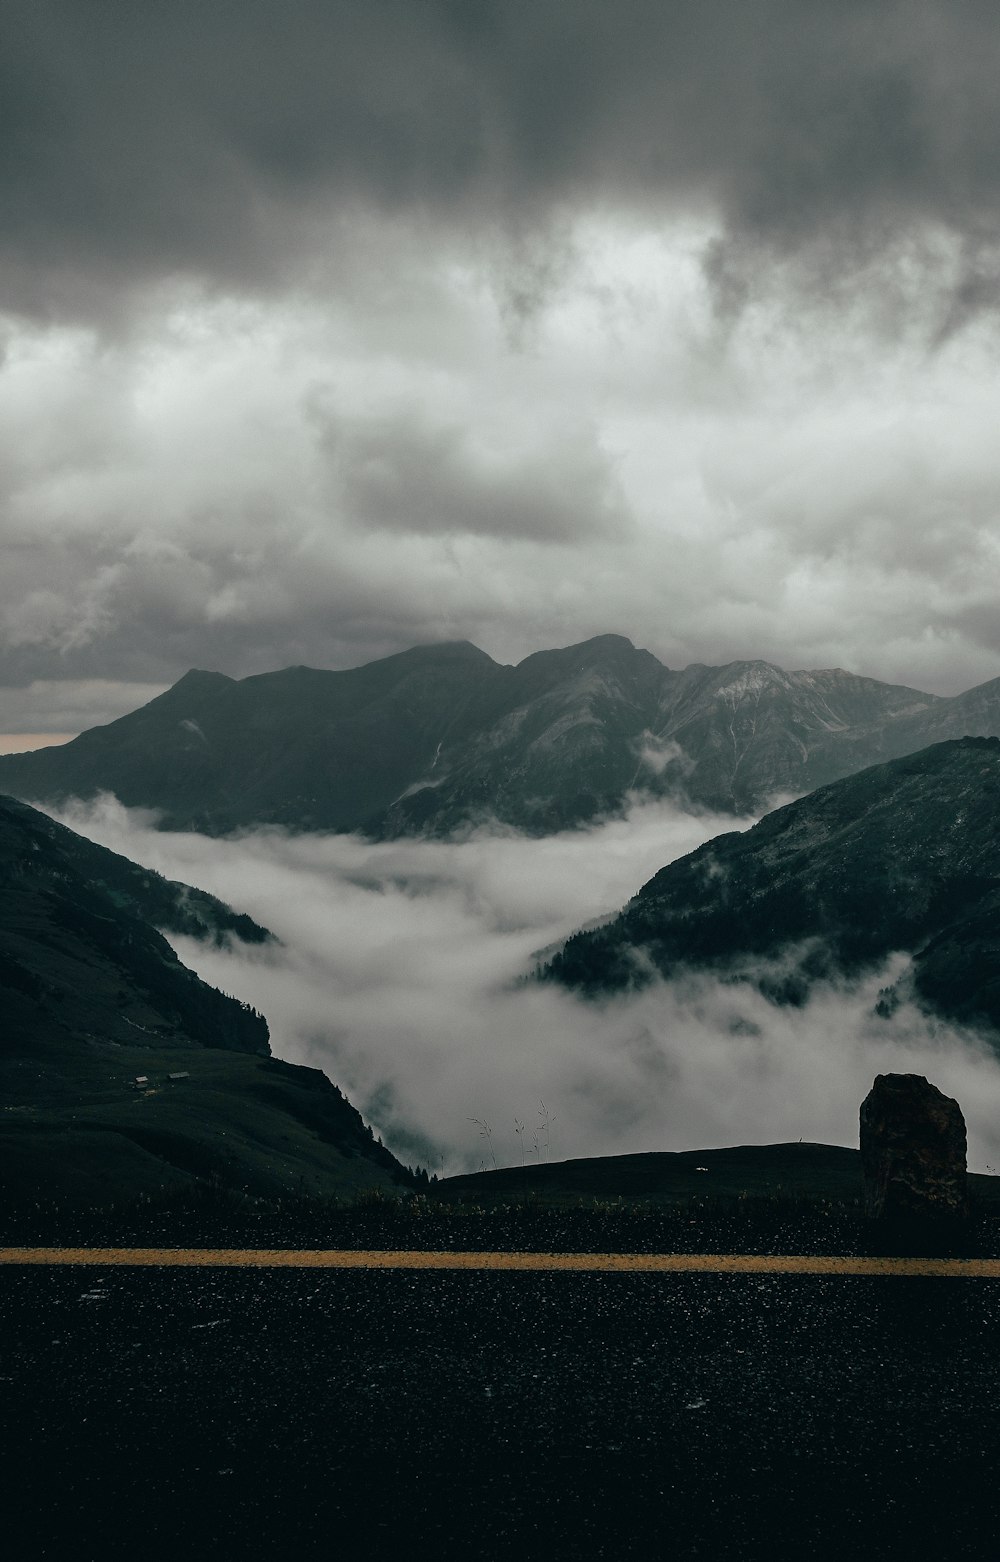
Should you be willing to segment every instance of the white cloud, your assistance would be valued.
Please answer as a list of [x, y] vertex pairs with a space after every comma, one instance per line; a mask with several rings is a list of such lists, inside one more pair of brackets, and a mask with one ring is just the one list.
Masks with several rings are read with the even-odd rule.
[[913, 340], [873, 337], [868, 324], [812, 298], [802, 319], [762, 302], [721, 332], [696, 258], [709, 228], [678, 220], [657, 228], [609, 212], [578, 217], [561, 268], [537, 299], [522, 341], [512, 346], [490, 279], [493, 254], [392, 218], [359, 227], [330, 293], [243, 300], [166, 286], [113, 342], [80, 330], [11, 326], [0, 382], [0, 680], [95, 678], [166, 683], [196, 664], [240, 675], [298, 662], [346, 667], [433, 637], [469, 638], [503, 661], [602, 632], [623, 632], [673, 666], [761, 656], [787, 666], [838, 666], [949, 693], [998, 673], [1000, 638], [991, 608], [999, 588], [996, 345], [985, 327], [970, 327], [933, 352]]
[[593, 1006], [552, 987], [517, 984], [536, 950], [623, 903], [655, 870], [732, 822], [675, 815], [664, 805], [638, 806], [627, 819], [537, 842], [512, 834], [482, 834], [465, 843], [367, 843], [352, 837], [291, 837], [271, 832], [225, 841], [154, 832], [148, 821], [108, 800], [63, 816], [77, 829], [161, 871], [207, 888], [271, 927], [284, 941], [280, 949], [219, 952], [179, 939], [181, 957], [211, 981], [259, 1006], [269, 1018], [276, 1054], [326, 1069], [405, 1158], [456, 1169], [477, 1166], [486, 1152], [471, 1118], [490, 1122], [499, 1160], [517, 1161], [514, 1117], [534, 1126], [541, 1101], [555, 1117], [550, 1146], [553, 1158], [797, 1139], [856, 1144], [858, 1107], [878, 1071], [921, 1072], [960, 1102], [968, 1119], [973, 1170], [1000, 1155], [1000, 1063], [974, 1040], [903, 1007], [889, 1023], [872, 1015], [877, 992], [894, 971], [879, 972], [855, 990], [818, 989], [805, 1009], [776, 1009], [750, 988], [705, 982], [659, 985], [634, 998]]

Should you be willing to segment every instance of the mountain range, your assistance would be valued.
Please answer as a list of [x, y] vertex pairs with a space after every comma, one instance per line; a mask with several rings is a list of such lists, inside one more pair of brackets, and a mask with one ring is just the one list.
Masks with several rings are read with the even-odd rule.
[[[541, 834], [620, 810], [637, 793], [740, 815], [788, 792], [808, 792], [744, 832], [725, 833], [653, 876], [616, 919], [571, 937], [540, 974], [593, 998], [694, 971], [754, 983], [775, 1002], [802, 1003], [816, 981], [857, 977], [900, 951], [911, 957], [903, 976], [878, 999], [885, 1015], [911, 996], [930, 1013], [977, 1028], [1000, 1046], [1000, 679], [949, 699], [836, 671], [785, 672], [760, 661], [671, 671], [621, 637], [606, 636], [504, 668], [466, 642], [419, 648], [343, 673], [297, 667], [240, 680], [196, 670], [140, 710], [56, 748], [0, 758], [0, 786], [47, 803], [112, 791], [124, 804], [159, 809], [162, 826], [222, 834], [257, 825], [367, 833], [371, 838], [461, 832], [491, 819]], [[412, 1181], [325, 1075], [271, 1058], [265, 1018], [207, 985], [180, 963], [163, 934], [267, 945], [272, 934], [208, 894], [156, 874], [89, 842], [14, 797], [0, 798], [0, 997], [6, 1022], [0, 1044], [0, 1160], [11, 1197], [106, 1198], [206, 1180], [270, 1196], [289, 1190], [348, 1194]]]
[[466, 641], [421, 647], [344, 672], [297, 667], [236, 680], [217, 672], [193, 671], [143, 708], [57, 747], [0, 758], [0, 788], [27, 800], [51, 803], [110, 791], [126, 805], [157, 809], [162, 827], [218, 835], [257, 825], [277, 825], [298, 831], [360, 831], [374, 838], [459, 832], [492, 819], [540, 835], [620, 811], [631, 795], [669, 796], [686, 808], [744, 814], [765, 809], [776, 796], [803, 793], [868, 766], [952, 737], [1000, 735], [1000, 678], [949, 699], [835, 670], [787, 672], [760, 660], [671, 670], [621, 636], [605, 635], [568, 648], [536, 653], [515, 666], [502, 666]]
[[0, 797], [0, 1003], [4, 1017], [0, 1041], [0, 1172], [6, 1199], [122, 1199], [203, 1180], [260, 1194], [300, 1191], [338, 1193], [408, 1181], [406, 1173], [372, 1136], [357, 1112], [323, 1074], [271, 1058], [267, 1022], [257, 1011], [207, 985], [182, 964], [158, 928], [217, 942], [233, 939], [262, 945], [272, 939], [268, 931], [203, 892], [166, 879], [82, 838], [20, 802]]
[[894, 951], [913, 957], [907, 975], [880, 996], [880, 1011], [889, 1015], [904, 996], [913, 996], [928, 1012], [981, 1029], [1000, 1048], [1000, 739], [967, 738], [938, 744], [831, 784], [770, 813], [749, 831], [725, 833], [659, 871], [612, 921], [572, 936], [540, 974], [591, 996], [641, 987], [658, 976], [671, 979], [692, 971], [751, 981], [778, 1002], [802, 1003], [817, 980], [855, 976], [879, 966]]

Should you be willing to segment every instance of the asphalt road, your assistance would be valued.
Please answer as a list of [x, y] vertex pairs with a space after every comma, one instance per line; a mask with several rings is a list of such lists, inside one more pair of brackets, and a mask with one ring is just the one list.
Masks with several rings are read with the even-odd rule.
[[107, 1558], [425, 1558], [953, 1558], [1000, 1559], [1000, 1284], [996, 1280], [778, 1275], [309, 1270], [7, 1268], [0, 1272], [2, 1533], [14, 1558]]

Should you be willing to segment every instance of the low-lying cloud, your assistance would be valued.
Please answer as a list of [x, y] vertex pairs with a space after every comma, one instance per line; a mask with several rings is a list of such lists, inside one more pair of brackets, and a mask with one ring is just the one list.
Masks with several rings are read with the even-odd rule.
[[279, 948], [210, 950], [191, 940], [174, 939], [182, 959], [212, 983], [256, 1005], [268, 1016], [276, 1055], [325, 1069], [404, 1160], [444, 1172], [519, 1162], [522, 1147], [514, 1122], [525, 1123], [524, 1154], [551, 1158], [792, 1140], [856, 1144], [858, 1106], [877, 1072], [920, 1072], [961, 1102], [969, 1125], [971, 1168], [995, 1166], [1000, 1147], [1000, 1062], [973, 1037], [929, 1020], [906, 1004], [888, 1021], [873, 1012], [879, 989], [900, 973], [903, 955], [855, 987], [819, 986], [804, 1009], [778, 1009], [749, 985], [694, 979], [657, 986], [630, 998], [592, 1005], [551, 986], [522, 982], [535, 952], [620, 906], [657, 869], [733, 823], [678, 814], [664, 804], [637, 804], [625, 819], [540, 840], [485, 831], [462, 843], [420, 842], [369, 843], [352, 836], [289, 836], [272, 830], [225, 841], [155, 831], [150, 818], [106, 799], [61, 815], [74, 829], [168, 875], [205, 887], [266, 924], [283, 940]]

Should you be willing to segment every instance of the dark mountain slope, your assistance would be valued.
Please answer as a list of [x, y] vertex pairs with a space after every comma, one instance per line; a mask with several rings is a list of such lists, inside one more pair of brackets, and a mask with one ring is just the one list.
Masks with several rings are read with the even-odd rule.
[[[673, 741], [697, 764], [689, 785], [696, 800], [721, 811], [749, 812], [763, 805], [776, 794], [807, 791], [882, 758], [887, 735], [903, 718], [916, 722], [940, 703], [937, 698], [914, 690], [848, 674], [840, 669], [787, 672], [760, 661], [735, 663], [719, 669], [687, 669], [685, 688], [669, 691], [671, 698], [654, 728], [663, 741]], [[926, 745], [918, 737], [902, 751]]]
[[496, 666], [473, 646], [451, 645], [409, 652], [341, 674], [298, 667], [237, 682], [217, 674], [192, 672], [147, 706], [103, 728], [93, 729], [62, 748], [54, 765], [42, 762], [42, 752], [13, 758], [20, 763], [0, 770], [0, 785], [9, 780], [14, 793], [49, 801], [111, 790], [127, 805], [147, 805], [164, 810], [163, 826], [219, 834], [251, 822], [288, 824], [296, 828], [352, 829], [385, 810], [412, 779], [430, 767], [438, 742], [480, 690], [475, 670]]
[[37, 811], [9, 797], [0, 797], [0, 871], [6, 876], [15, 873], [17, 861], [25, 861], [25, 853], [38, 854], [48, 873], [67, 882], [73, 875], [86, 882], [90, 890], [106, 893], [118, 908], [161, 930], [222, 944], [232, 937], [246, 943], [261, 944], [272, 940], [272, 935], [248, 916], [237, 912], [207, 892], [164, 877], [92, 842]]
[[[302, 1185], [329, 1193], [406, 1176], [390, 1155], [374, 1143], [359, 1116], [322, 1074], [271, 1060], [266, 1020], [251, 1008], [213, 989], [183, 965], [149, 918], [179, 931], [213, 937], [246, 936], [257, 942], [271, 935], [211, 897], [168, 882], [85, 840], [22, 804], [0, 798], [0, 1176], [7, 1197], [117, 1198], [210, 1175], [220, 1183], [266, 1192]], [[146, 1076], [149, 1090], [135, 1088], [136, 1076]]]
[[944, 743], [837, 782], [772, 813], [748, 832], [723, 835], [657, 873], [615, 920], [594, 931], [573, 936], [545, 970], [550, 978], [594, 995], [643, 985], [655, 972], [668, 977], [690, 968], [747, 976], [776, 997], [796, 1002], [819, 976], [859, 973], [897, 950], [912, 953], [914, 993], [930, 1010], [1000, 1032], [1000, 741], [992, 737]]
[[[267, 1055], [268, 1029], [262, 1017], [207, 985], [182, 965], [148, 915], [162, 913], [163, 923], [185, 930], [205, 926], [194, 911], [187, 917], [181, 908], [180, 886], [171, 886], [15, 801], [0, 800], [0, 985], [7, 990], [7, 1041], [23, 1044], [34, 1039], [91, 1036], [127, 1043], [138, 1033], [187, 1045], [207, 1045]], [[190, 903], [233, 925], [236, 915], [210, 897], [191, 891]], [[246, 918], [257, 938], [268, 936]]]
[[926, 710], [903, 715], [886, 734], [887, 757], [893, 757], [933, 743], [969, 736], [993, 737], [1000, 736], [1000, 679], [994, 679], [951, 698], [938, 700]]
[[538, 653], [512, 668], [497, 667], [462, 725], [451, 728], [424, 780], [415, 782], [376, 822], [377, 832], [388, 835], [453, 829], [491, 817], [540, 833], [571, 826], [620, 808], [629, 789], [642, 783], [640, 753], [645, 733], [658, 710], [663, 682], [673, 677], [656, 659], [619, 636], [604, 636], [564, 650]]
[[918, 749], [941, 737], [1000, 734], [1000, 680], [950, 700], [834, 670], [786, 672], [760, 661], [672, 671], [620, 636], [608, 635], [557, 651], [539, 652], [514, 667], [500, 666], [468, 643], [422, 647], [344, 673], [297, 667], [238, 681], [195, 671], [142, 709], [60, 747], [0, 758], [0, 786], [26, 799], [53, 802], [110, 790], [127, 805], [158, 808], [164, 828], [193, 828], [213, 835], [267, 823], [299, 830], [361, 831], [375, 837], [458, 831], [489, 818], [537, 833], [575, 826], [622, 808], [631, 793], [672, 796], [685, 805], [740, 814], [767, 806], [775, 794], [807, 791], [870, 764]]

